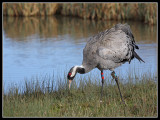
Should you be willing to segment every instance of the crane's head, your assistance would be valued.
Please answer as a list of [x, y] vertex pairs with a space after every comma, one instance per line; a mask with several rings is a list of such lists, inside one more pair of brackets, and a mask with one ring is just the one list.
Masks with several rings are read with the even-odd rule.
[[78, 67], [74, 66], [69, 70], [68, 75], [67, 77], [69, 81], [69, 90], [70, 88], [71, 83], [75, 76], [77, 72], [76, 68], [77, 70], [77, 68]]
[[84, 74], [85, 72], [85, 70], [83, 66], [73, 66], [69, 71], [67, 77], [69, 81], [69, 88], [70, 90], [70, 86], [72, 81], [76, 75], [77, 72], [81, 74]]

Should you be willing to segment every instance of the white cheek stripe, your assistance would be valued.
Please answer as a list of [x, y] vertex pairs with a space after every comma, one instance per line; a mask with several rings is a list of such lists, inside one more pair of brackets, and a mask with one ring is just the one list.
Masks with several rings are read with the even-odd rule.
[[75, 66], [73, 69], [71, 76], [72, 77], [75, 75], [76, 71], [76, 70], [78, 66]]

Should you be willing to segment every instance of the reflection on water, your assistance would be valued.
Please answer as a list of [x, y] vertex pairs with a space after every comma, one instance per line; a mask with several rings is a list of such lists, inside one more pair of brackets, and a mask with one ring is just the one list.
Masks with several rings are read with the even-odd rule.
[[[68, 34], [71, 38], [72, 37], [75, 42], [79, 40], [81, 38], [86, 38], [98, 33], [99, 32], [109, 28], [120, 22], [114, 21], [105, 21], [85, 20], [77, 18], [67, 17], [58, 16], [56, 17], [53, 16], [49, 17], [4, 17], [3, 20], [3, 27], [5, 32], [7, 36], [13, 40], [18, 41], [24, 41], [29, 40], [31, 41], [33, 39], [27, 39], [27, 38], [32, 36], [33, 35], [39, 35], [36, 37], [42, 38], [46, 38], [45, 40], [49, 38], [56, 38], [59, 36]], [[122, 23], [126, 23], [126, 22], [130, 25], [133, 32], [135, 36], [136, 41], [139, 41], [143, 43], [155, 43], [157, 39], [157, 26], [149, 26], [145, 24], [139, 22], [125, 21], [119, 21]]]
[[[4, 17], [3, 20], [3, 81], [4, 87], [12, 83], [23, 83], [25, 78], [30, 78], [33, 76], [48, 74], [53, 74], [53, 70], [56, 77], [56, 75], [64, 74], [64, 70], [67, 73], [70, 67], [74, 65], [80, 65], [82, 62], [83, 56], [82, 52], [88, 38], [93, 35], [99, 32], [109, 28], [119, 22], [123, 23], [127, 22], [130, 26], [135, 37], [136, 43], [138, 43], [140, 50], [137, 50], [137, 53], [144, 59], [145, 63], [140, 64], [138, 60], [133, 60], [129, 66], [128, 62], [115, 70], [124, 77], [127, 73], [126, 71], [138, 68], [139, 73], [144, 73], [150, 71], [155, 74], [157, 74], [157, 26], [149, 26], [145, 24], [139, 22], [127, 21], [103, 21], [85, 20], [77, 18], [66, 17], [58, 16], [54, 17], [52, 16], [50, 17]], [[95, 73], [100, 74], [96, 69], [90, 73]]]

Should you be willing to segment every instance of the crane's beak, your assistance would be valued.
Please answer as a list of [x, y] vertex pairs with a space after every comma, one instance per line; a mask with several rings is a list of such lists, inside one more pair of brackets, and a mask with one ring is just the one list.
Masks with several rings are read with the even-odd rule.
[[71, 85], [72, 80], [69, 80], [69, 90]]

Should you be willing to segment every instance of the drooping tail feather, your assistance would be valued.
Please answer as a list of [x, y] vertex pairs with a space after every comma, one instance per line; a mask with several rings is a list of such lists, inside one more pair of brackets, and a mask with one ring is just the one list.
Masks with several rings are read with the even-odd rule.
[[138, 49], [140, 48], [135, 44], [134, 45], [136, 49]]
[[133, 51], [133, 54], [135, 58], [137, 58], [141, 63], [141, 61], [145, 63], [135, 51]]

